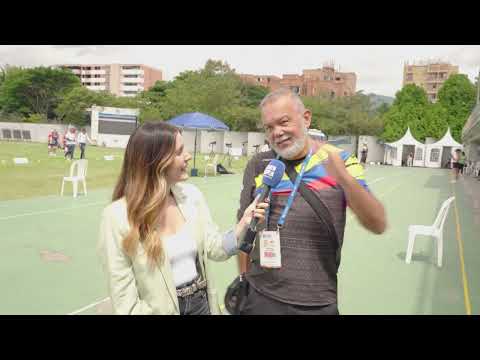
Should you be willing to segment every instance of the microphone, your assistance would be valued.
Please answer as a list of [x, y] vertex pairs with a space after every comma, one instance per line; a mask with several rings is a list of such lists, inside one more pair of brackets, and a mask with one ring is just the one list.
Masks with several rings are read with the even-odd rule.
[[[285, 171], [285, 164], [281, 161], [276, 159], [272, 159], [269, 163], [265, 169], [263, 175], [263, 179], [261, 187], [257, 191], [256, 202], [263, 202], [269, 194], [271, 189], [277, 186], [280, 182], [282, 178]], [[253, 244], [255, 239], [256, 233], [256, 227], [258, 222], [257, 218], [253, 217], [251, 221], [248, 229], [241, 244], [238, 249], [248, 254], [250, 253], [253, 248]]]

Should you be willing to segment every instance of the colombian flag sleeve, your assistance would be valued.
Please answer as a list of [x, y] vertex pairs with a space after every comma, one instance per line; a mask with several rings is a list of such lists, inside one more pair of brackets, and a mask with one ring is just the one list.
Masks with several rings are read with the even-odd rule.
[[345, 152], [344, 156], [341, 157], [345, 159], [344, 160], [346, 169], [350, 175], [356, 179], [358, 183], [362, 186], [368, 191], [369, 189], [366, 183], [365, 178], [364, 169], [362, 165], [361, 165], [356, 157]]

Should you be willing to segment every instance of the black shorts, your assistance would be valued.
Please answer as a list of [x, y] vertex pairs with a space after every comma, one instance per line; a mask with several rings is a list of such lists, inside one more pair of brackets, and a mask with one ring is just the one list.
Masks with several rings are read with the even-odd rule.
[[459, 163], [454, 162], [452, 166], [452, 168], [461, 169], [463, 168], [463, 165]]

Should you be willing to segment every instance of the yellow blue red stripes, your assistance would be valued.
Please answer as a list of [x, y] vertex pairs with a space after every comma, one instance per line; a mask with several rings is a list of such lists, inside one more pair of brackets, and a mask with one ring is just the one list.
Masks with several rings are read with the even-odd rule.
[[[316, 154], [314, 154], [307, 165], [303, 180], [310, 189], [317, 191], [333, 187], [337, 185], [334, 179], [327, 174], [324, 163], [328, 156], [327, 150], [338, 152], [340, 156], [345, 163], [346, 168], [350, 175], [356, 179], [361, 186], [368, 190], [368, 188], [365, 179], [363, 166], [358, 162], [357, 158], [346, 151], [329, 144], [325, 144]], [[283, 195], [289, 195], [293, 188], [293, 184], [285, 173], [281, 181], [272, 191], [272, 195], [282, 196]], [[255, 179], [257, 192], [262, 183], [263, 174], [259, 174]], [[299, 172], [302, 164], [301, 163], [296, 166], [296, 171]]]

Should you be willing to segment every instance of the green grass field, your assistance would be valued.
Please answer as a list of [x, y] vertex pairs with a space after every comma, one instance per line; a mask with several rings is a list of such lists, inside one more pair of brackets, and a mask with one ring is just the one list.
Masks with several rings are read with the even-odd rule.
[[[55, 157], [48, 155], [46, 144], [32, 143], [21, 143], [0, 141], [0, 177], [2, 186], [0, 188], [0, 200], [9, 200], [39, 196], [59, 194], [62, 177], [68, 175], [71, 163], [63, 158], [63, 149], [58, 149]], [[88, 173], [95, 176], [88, 176], [88, 189], [110, 188], [115, 185], [122, 165], [124, 149], [112, 149], [87, 145], [86, 154], [88, 161]], [[247, 161], [247, 157], [242, 157], [237, 160], [232, 160], [232, 167], [228, 169], [237, 173], [243, 171]], [[197, 154], [194, 166], [199, 170], [199, 176], [203, 176], [205, 167], [205, 155]], [[12, 159], [16, 157], [25, 157], [29, 159], [29, 164], [15, 165]], [[104, 155], [114, 155], [114, 161], [104, 161]], [[75, 158], [79, 159], [80, 153], [78, 147], [75, 152]], [[193, 165], [193, 158], [189, 164], [189, 172]], [[213, 176], [211, 168], [207, 171], [209, 176]], [[66, 188], [67, 193], [71, 193], [71, 186]], [[222, 161], [223, 166], [227, 167], [227, 162]], [[218, 159], [223, 160], [223, 154]]]
[[[378, 236], [365, 231], [349, 211], [339, 276], [339, 306], [341, 314], [480, 314], [480, 245], [477, 240], [480, 229], [480, 213], [478, 201], [478, 180], [464, 179], [455, 184], [449, 184], [450, 173], [441, 169], [401, 168], [381, 166], [369, 166], [366, 170], [366, 177], [372, 191], [386, 206], [389, 226], [385, 234]], [[96, 251], [100, 211], [108, 204], [120, 168], [122, 151], [93, 147], [86, 148], [89, 161], [88, 184], [88, 196], [71, 197], [71, 186], [66, 189], [68, 196], [59, 197], [61, 178], [70, 164], [61, 158], [49, 158], [46, 153], [46, 146], [41, 144], [18, 144], [0, 142], [0, 234], [0, 285], [3, 290], [0, 302], [0, 314], [111, 314], [105, 278]], [[241, 168], [247, 160], [243, 159], [234, 164], [236, 174], [193, 178], [187, 180], [198, 186], [205, 196], [215, 220], [223, 231], [233, 226], [239, 199], [242, 177]], [[457, 197], [450, 210], [444, 227], [444, 263], [442, 268], [435, 267], [434, 241], [425, 237], [417, 237], [412, 262], [409, 266], [404, 262], [407, 240], [407, 227], [411, 224], [431, 225], [442, 202], [453, 194]], [[233, 258], [226, 262], [213, 264], [216, 269], [216, 282], [222, 297], [227, 286], [237, 274], [237, 261]], [[13, 166], [10, 159], [15, 156], [25, 156], [34, 160], [29, 165]], [[102, 161], [105, 154], [117, 155], [116, 161]], [[197, 161], [197, 169], [203, 170]]]

